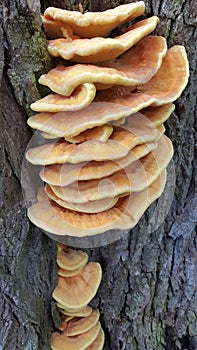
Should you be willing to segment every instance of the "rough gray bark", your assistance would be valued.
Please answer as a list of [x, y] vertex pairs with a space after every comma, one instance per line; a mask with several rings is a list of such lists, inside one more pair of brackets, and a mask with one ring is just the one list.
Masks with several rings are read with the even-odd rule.
[[[156, 231], [158, 216], [152, 214], [157, 207], [153, 204], [134, 229], [120, 240], [107, 246], [88, 250], [90, 257], [100, 262], [103, 269], [103, 279], [97, 296], [91, 305], [100, 307], [101, 320], [106, 336], [105, 350], [111, 349], [116, 350], [163, 350], [188, 349], [193, 350], [197, 348], [197, 296], [196, 292], [197, 280], [197, 242], [195, 229], [197, 201], [196, 194], [196, 161], [194, 152], [196, 123], [196, 55], [195, 44], [196, 38], [195, 1], [154, 1], [146, 1], [147, 15], [156, 14], [161, 19], [156, 33], [167, 37], [169, 46], [180, 44], [185, 45], [190, 62], [190, 81], [182, 96], [176, 103], [176, 110], [166, 124], [167, 133], [173, 141], [175, 153], [169, 174], [173, 174], [173, 164], [176, 176], [176, 186], [172, 205], [166, 219]], [[26, 123], [30, 103], [39, 97], [37, 78], [45, 71], [49, 70], [50, 62], [46, 48], [46, 42], [40, 27], [38, 1], [28, 0], [3, 0], [1, 6], [0, 52], [1, 100], [0, 124], [1, 128], [0, 149], [0, 169], [1, 173], [0, 192], [0, 208], [1, 212], [0, 223], [1, 244], [0, 251], [0, 304], [1, 308], [0, 329], [0, 346], [1, 350], [26, 349], [49, 349], [50, 333], [53, 328], [52, 318], [56, 319], [51, 293], [56, 284], [55, 243], [28, 222], [20, 185], [20, 171], [25, 148], [31, 135]], [[104, 10], [110, 7], [114, 7], [127, 1], [96, 1], [81, 1], [84, 10]], [[77, 10], [79, 1], [42, 1], [42, 9], [51, 5]], [[167, 202], [168, 196], [164, 194], [161, 204]], [[172, 180], [169, 176], [168, 193], [170, 192]]]

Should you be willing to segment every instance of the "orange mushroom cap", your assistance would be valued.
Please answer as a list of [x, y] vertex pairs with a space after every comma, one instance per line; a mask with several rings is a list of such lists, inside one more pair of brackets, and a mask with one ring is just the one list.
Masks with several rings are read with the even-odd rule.
[[52, 333], [51, 344], [51, 349], [54, 350], [82, 350], [88, 349], [86, 348], [91, 345], [97, 337], [101, 328], [100, 323], [97, 323], [95, 326], [88, 331], [82, 334], [81, 334], [71, 337], [66, 336], [64, 333], [60, 334], [56, 332]]
[[[117, 86], [119, 87], [114, 86], [106, 91], [98, 91], [94, 101], [101, 102], [106, 102], [123, 106], [127, 106], [132, 109], [135, 105], [141, 106], [143, 103], [143, 107], [139, 108], [138, 110], [145, 107], [151, 106], [159, 106], [170, 103], [174, 101], [179, 97], [186, 86], [188, 82], [189, 72], [189, 66], [186, 52], [184, 47], [177, 45], [169, 49], [167, 53], [162, 62], [162, 65], [154, 77], [145, 84], [141, 85], [137, 87], [137, 92], [133, 92], [129, 87]], [[105, 118], [105, 124], [107, 121]]]
[[[138, 144], [141, 144], [145, 142], [150, 142], [156, 139], [157, 135], [157, 130], [151, 122], [141, 114], [134, 115], [127, 119], [127, 128], [115, 127], [113, 133], [105, 143], [95, 140], [91, 140], [78, 144], [70, 144], [65, 141], [57, 141], [59, 142], [45, 144], [41, 146], [29, 149], [26, 154], [26, 159], [33, 164], [47, 165], [54, 164], [62, 164], [66, 162], [75, 163], [94, 160], [98, 161], [111, 159], [111, 160], [120, 158], [128, 154], [129, 150], [133, 148]], [[50, 122], [54, 123], [54, 120], [49, 120], [49, 124], [47, 123], [41, 125], [41, 128], [49, 127]], [[62, 128], [60, 124], [58, 128]], [[58, 131], [54, 129], [54, 133]]]
[[48, 50], [51, 55], [55, 57], [61, 57], [66, 60], [69, 60], [81, 63], [96, 63], [105, 61], [116, 58], [128, 50], [141, 39], [145, 36], [149, 34], [155, 29], [158, 22], [158, 17], [154, 16], [138, 22], [130, 27], [125, 33], [114, 38], [109, 38], [97, 37], [89, 39], [80, 39], [73, 40], [61, 38], [49, 41]]
[[99, 286], [101, 281], [102, 273], [101, 267], [99, 263], [89, 262], [80, 272], [77, 276], [69, 277], [64, 277], [58, 276], [58, 284], [53, 293], [53, 298], [59, 302], [67, 308], [77, 309], [85, 307], [92, 299], [95, 295]]
[[[97, 140], [101, 142], [104, 142], [109, 138], [113, 131], [113, 127], [112, 124], [105, 124], [103, 125], [94, 127], [94, 128], [86, 130], [83, 132], [75, 136], [71, 137], [68, 136], [64, 137], [65, 140], [71, 143], [81, 143], [90, 140]], [[54, 135], [46, 133], [42, 133], [42, 136], [47, 139], [53, 139], [58, 138]]]
[[[110, 121], [120, 120], [123, 117], [127, 117], [141, 110], [140, 113], [144, 114], [144, 108], [149, 106], [157, 101], [157, 104], [161, 104], [159, 100], [145, 94], [137, 93], [131, 93], [124, 87], [109, 88], [109, 93], [103, 92], [97, 96], [101, 100], [106, 100], [106, 102], [93, 102], [86, 108], [77, 112], [63, 112], [52, 114], [54, 113], [40, 113], [29, 118], [27, 122], [30, 127], [54, 135], [54, 137], [73, 137], [87, 130], [106, 123]], [[157, 119], [163, 123], [173, 111], [174, 105], [166, 102], [167, 106], [161, 106], [158, 110], [155, 108], [151, 109], [152, 114], [157, 113], [157, 116], [151, 118]]]
[[144, 38], [122, 55], [120, 57], [113, 60], [104, 62], [101, 66], [82, 64], [66, 67], [62, 66], [58, 66], [39, 78], [39, 83], [48, 86], [53, 91], [59, 94], [67, 96], [71, 95], [76, 88], [78, 86], [85, 83], [99, 83], [103, 85], [108, 84], [130, 86], [134, 86], [145, 83], [153, 77], [161, 66], [163, 57], [166, 55], [167, 47], [165, 38], [157, 36], [150, 36]]
[[71, 270], [61, 269], [63, 268], [58, 268], [58, 275], [64, 277], [70, 277], [75, 276], [79, 274], [82, 268], [75, 269]]
[[96, 179], [111, 175], [113, 173], [131, 164], [131, 163], [144, 156], [151, 151], [157, 146], [156, 142], [149, 143], [138, 145], [129, 151], [127, 155], [121, 158], [116, 161], [109, 160], [103, 161], [93, 161], [81, 163], [73, 164], [67, 163], [60, 165], [56, 164], [43, 167], [40, 172], [40, 176], [42, 180], [51, 185], [66, 186], [78, 180], [79, 181]]
[[84, 333], [88, 331], [92, 328], [98, 323], [100, 314], [99, 310], [93, 310], [89, 317], [81, 318], [75, 318], [69, 321], [65, 324], [65, 328], [63, 330], [63, 334], [67, 335], [68, 336], [73, 336]]
[[64, 306], [58, 303], [57, 302], [58, 309], [60, 312], [61, 313], [66, 316], [79, 317], [88, 317], [92, 312], [93, 311], [91, 307], [89, 306], [88, 305], [83, 308], [79, 310], [76, 309], [76, 310], [72, 312], [64, 307]]
[[76, 88], [69, 97], [57, 94], [50, 94], [39, 100], [31, 104], [31, 109], [35, 111], [60, 112], [58, 111], [76, 111], [84, 108], [90, 104], [93, 100], [95, 96], [96, 92], [96, 88], [95, 88], [94, 84], [85, 83], [85, 84], [77, 86]]
[[102, 329], [103, 328], [101, 328], [99, 333], [97, 337], [91, 345], [89, 346], [88, 347], [86, 350], [102, 350], [104, 345], [105, 337], [104, 333]]
[[143, 191], [139, 192], [132, 192], [129, 196], [121, 198], [114, 207], [101, 213], [92, 214], [80, 213], [63, 208], [57, 205], [55, 202], [51, 201], [42, 193], [43, 199], [28, 209], [28, 217], [34, 224], [44, 230], [57, 235], [65, 235], [81, 237], [94, 235], [113, 229], [119, 229], [124, 230], [133, 228], [137, 223], [150, 204], [160, 196], [164, 189], [166, 180], [166, 170], [159, 175], [159, 176], [150, 186]]
[[70, 11], [52, 7], [47, 8], [44, 13], [44, 17], [65, 23], [71, 27], [73, 31], [73, 33], [78, 35], [82, 38], [89, 38], [97, 36], [105, 36], [111, 32], [114, 28], [143, 14], [145, 9], [144, 1], [138, 1], [140, 2], [121, 5], [113, 9], [111, 9], [101, 12], [88, 12], [84, 14], [77, 11]]
[[142, 191], [152, 183], [167, 166], [173, 155], [173, 148], [170, 139], [164, 135], [159, 139], [157, 148], [141, 159], [136, 161], [126, 168], [118, 171], [107, 177], [101, 179], [85, 181], [77, 181], [68, 186], [63, 187], [59, 186], [51, 186], [52, 190], [55, 194], [55, 195], [63, 200], [73, 203], [85, 203], [89, 201], [95, 201], [107, 198], [113, 198], [126, 193]]
[[80, 37], [74, 34], [73, 35], [73, 30], [71, 26], [65, 23], [43, 15], [41, 15], [44, 31], [48, 39], [54, 39], [63, 37], [72, 40], [77, 39]]
[[78, 250], [74, 250], [68, 247], [63, 246], [65, 245], [58, 244], [57, 261], [58, 266], [62, 268], [70, 271], [83, 268], [86, 264], [88, 260], [88, 255], [84, 251]]
[[[52, 189], [49, 185], [45, 185], [45, 191], [48, 197], [54, 201], [61, 206], [68, 209], [73, 210], [80, 212], [93, 213], [97, 213], [112, 208], [117, 202], [119, 198], [119, 196], [118, 196], [111, 198], [106, 198], [98, 200], [89, 201], [84, 203], [72, 203], [64, 200], [56, 195]], [[63, 270], [58, 270], [58, 274], [65, 277], [74, 275], [78, 273], [78, 270], [71, 271]]]

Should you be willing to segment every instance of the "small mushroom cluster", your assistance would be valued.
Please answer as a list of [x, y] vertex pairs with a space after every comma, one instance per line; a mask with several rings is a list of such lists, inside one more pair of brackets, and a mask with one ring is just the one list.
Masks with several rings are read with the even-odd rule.
[[88, 255], [84, 252], [80, 250], [77, 251], [58, 243], [57, 262], [58, 266], [58, 284], [53, 293], [53, 298], [56, 300], [57, 306], [61, 314], [61, 324], [60, 328], [61, 332], [56, 332], [52, 333], [51, 348], [54, 350], [84, 350], [100, 350], [103, 348], [104, 340], [104, 334], [99, 321], [99, 310], [93, 310], [88, 304], [95, 295], [100, 283], [102, 275], [102, 271], [99, 263], [91, 262], [88, 263]]
[[62, 63], [40, 77], [39, 83], [48, 87], [54, 92], [34, 103], [30, 107], [39, 113], [27, 119], [29, 126], [42, 132], [42, 136], [53, 141], [28, 150], [26, 157], [29, 162], [43, 166], [39, 176], [46, 183], [44, 191], [39, 193], [37, 203], [27, 210], [29, 218], [37, 226], [55, 235], [67, 235], [80, 237], [98, 234], [111, 229], [126, 229], [134, 227], [150, 204], [160, 196], [164, 188], [166, 180], [166, 168], [173, 155], [173, 147], [168, 137], [164, 135], [165, 129], [163, 124], [169, 117], [175, 107], [172, 102], [180, 96], [188, 81], [189, 72], [187, 56], [184, 47], [177, 45], [168, 50], [165, 37], [148, 35], [156, 28], [159, 19], [155, 16], [139, 21], [128, 28], [117, 37], [110, 37], [111, 31], [118, 26], [143, 14], [145, 9], [144, 2], [141, 1], [120, 6], [100, 13], [83, 13], [50, 7], [46, 9], [42, 17], [45, 32], [49, 40], [48, 48], [51, 55], [58, 58]]

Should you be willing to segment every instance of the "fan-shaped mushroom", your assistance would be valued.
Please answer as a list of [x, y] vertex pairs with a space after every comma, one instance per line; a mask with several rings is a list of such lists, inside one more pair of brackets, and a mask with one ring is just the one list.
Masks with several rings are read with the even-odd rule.
[[83, 268], [77, 276], [69, 277], [63, 277], [59, 276], [58, 280], [58, 284], [53, 293], [53, 298], [69, 309], [77, 309], [85, 307], [95, 295], [100, 284], [102, 273], [101, 266], [97, 263], [91, 262], [84, 266]]
[[152, 79], [151, 79], [145, 84], [138, 86], [136, 92], [133, 92], [129, 87], [125, 87], [121, 86], [117, 87], [116, 86], [111, 88], [106, 91], [99, 91], [96, 96], [95, 101], [103, 102], [114, 103], [118, 105], [127, 106], [133, 109], [136, 105], [140, 106], [143, 102], [143, 106], [139, 109], [152, 105], [153, 106], [160, 106], [164, 104], [170, 103], [176, 100], [180, 96], [182, 92], [185, 88], [188, 82], [189, 72], [189, 66], [186, 52], [183, 46], [178, 45], [174, 46], [168, 50], [166, 55], [163, 59], [161, 67]]
[[70, 96], [65, 96], [58, 94], [50, 94], [39, 100], [31, 104], [31, 109], [35, 111], [47, 111], [51, 112], [68, 111], [75, 111], [80, 110], [84, 108], [90, 104], [93, 100], [95, 96], [96, 92], [96, 88], [95, 88], [94, 84], [89, 83], [85, 83], [85, 84], [77, 86]]
[[[104, 198], [104, 199], [88, 201], [83, 203], [78, 203], [67, 201], [57, 196], [53, 190], [49, 185], [45, 185], [45, 191], [48, 197], [54, 201], [61, 206], [68, 209], [80, 212], [93, 213], [97, 213], [112, 208], [117, 202], [120, 196], [124, 196], [128, 194], [128, 192], [123, 194], [117, 195], [116, 197], [110, 198]], [[64, 273], [65, 272], [58, 271], [59, 274], [63, 276], [69, 276], [69, 271]], [[76, 274], [75, 273], [74, 271], [72, 275]], [[73, 270], [76, 271], [77, 273], [77, 270]]]
[[[27, 122], [33, 128], [52, 134], [57, 137], [73, 137], [87, 130], [112, 121], [121, 119], [123, 117], [127, 117], [134, 114], [139, 110], [141, 114], [148, 118], [150, 115], [146, 115], [146, 109], [141, 109], [151, 105], [156, 100], [149, 97], [145, 99], [146, 103], [137, 93], [129, 95], [123, 91], [123, 98], [121, 98], [121, 93], [122, 89], [120, 87], [114, 90], [114, 103], [100, 102], [94, 102], [86, 108], [77, 112], [63, 112], [52, 114], [54, 113], [39, 113], [29, 118]], [[166, 105], [151, 109], [151, 115], [150, 121], [153, 122], [157, 119], [161, 124], [168, 118], [174, 109], [174, 105], [169, 103]], [[105, 94], [106, 99], [112, 98], [111, 91], [109, 95]], [[141, 118], [141, 125], [143, 125], [142, 120], [142, 115]]]
[[88, 317], [92, 312], [93, 311], [91, 307], [89, 306], [88, 305], [83, 308], [79, 310], [76, 309], [76, 310], [72, 312], [67, 310], [64, 306], [58, 303], [58, 308], [61, 313], [62, 314], [66, 316], [79, 317]]
[[[47, 165], [54, 164], [62, 164], [66, 162], [75, 163], [94, 160], [98, 161], [111, 159], [111, 160], [120, 158], [128, 154], [129, 150], [140, 144], [153, 141], [157, 138], [157, 130], [151, 122], [141, 114], [139, 114], [127, 119], [127, 124], [126, 128], [114, 127], [114, 131], [105, 143], [95, 140], [91, 140], [78, 144], [70, 144], [63, 140], [60, 140], [54, 143], [50, 143], [37, 147], [28, 150], [26, 154], [26, 159], [33, 164]], [[43, 129], [46, 125], [47, 129], [50, 126], [46, 123], [40, 126]], [[64, 134], [64, 130], [58, 133]], [[62, 128], [60, 124], [58, 128]], [[57, 130], [53, 129], [57, 132]]]
[[68, 336], [73, 336], [84, 333], [88, 331], [96, 325], [99, 320], [100, 314], [98, 310], [93, 310], [91, 314], [89, 316], [81, 318], [75, 318], [69, 321], [65, 324], [65, 328], [63, 330], [63, 334], [67, 335]]
[[71, 271], [76, 269], [80, 269], [84, 267], [86, 264], [88, 260], [88, 255], [84, 251], [78, 250], [74, 250], [68, 247], [63, 246], [65, 245], [58, 244], [57, 260], [57, 264], [58, 264], [60, 268]]
[[122, 230], [134, 227], [150, 204], [160, 196], [165, 186], [166, 178], [166, 172], [164, 171], [159, 176], [151, 185], [151, 186], [140, 192], [134, 192], [127, 196], [120, 199], [114, 207], [101, 213], [92, 214], [86, 213], [80, 213], [67, 209], [61, 207], [54, 202], [50, 200], [42, 193], [43, 199], [28, 209], [28, 216], [35, 225], [49, 232], [59, 235], [66, 235], [82, 237], [85, 236], [89, 236], [104, 232], [113, 229], [120, 229]]
[[95, 179], [102, 178], [108, 176], [121, 169], [129, 165], [136, 160], [141, 158], [147, 154], [155, 148], [156, 148], [157, 144], [156, 142], [150, 142], [145, 144], [139, 145], [130, 150], [126, 156], [121, 158], [116, 161], [109, 160], [103, 161], [93, 161], [81, 163], [73, 164], [67, 163], [60, 165], [56, 164], [43, 167], [40, 172], [40, 176], [42, 180], [51, 185], [66, 186], [78, 180], [79, 181]]
[[89, 346], [88, 347], [86, 350], [102, 350], [104, 345], [104, 342], [105, 338], [104, 333], [102, 329], [103, 328], [101, 328], [99, 333], [97, 337], [91, 345]]
[[150, 33], [155, 29], [158, 22], [158, 17], [154, 16], [138, 22], [129, 28], [127, 32], [114, 38], [109, 38], [97, 37], [89, 39], [79, 39], [72, 40], [61, 38], [49, 41], [48, 49], [50, 54], [55, 57], [61, 57], [67, 60], [83, 63], [95, 63], [108, 60], [113, 59], [122, 54], [129, 49], [141, 39]]
[[84, 14], [77, 11], [73, 11], [63, 10], [58, 8], [52, 7], [47, 8], [44, 13], [44, 17], [47, 18], [62, 22], [64, 24], [66, 24], [71, 27], [74, 33], [78, 35], [82, 38], [90, 38], [96, 36], [106, 36], [110, 32], [117, 26], [133, 19], [143, 14], [145, 9], [144, 1], [139, 1], [137, 2], [118, 6], [118, 7], [101, 12], [88, 12]]
[[51, 186], [52, 190], [55, 194], [55, 195], [63, 200], [73, 203], [85, 203], [89, 201], [94, 201], [106, 198], [113, 198], [126, 193], [142, 191], [152, 183], [167, 166], [173, 155], [173, 148], [170, 139], [164, 135], [159, 139], [157, 148], [141, 159], [136, 161], [126, 168], [120, 170], [107, 177], [100, 179], [85, 181], [78, 181], [68, 186], [63, 187], [61, 186]]
[[[59, 94], [67, 96], [71, 95], [76, 88], [78, 86], [85, 83], [98, 83], [104, 85], [115, 85], [134, 86], [148, 82], [155, 74], [161, 66], [163, 57], [166, 55], [167, 48], [166, 41], [163, 37], [150, 36], [144, 38], [129, 50], [118, 58], [110, 61], [106, 61], [102, 66], [102, 67], [94, 65], [79, 64], [72, 66], [65, 67], [60, 65], [43, 75], [39, 79], [39, 83], [48, 86], [53, 91]], [[42, 105], [42, 100], [39, 100], [39, 104]]]
[[51, 344], [51, 349], [54, 350], [82, 350], [88, 349], [86, 348], [91, 345], [97, 337], [99, 333], [101, 328], [100, 323], [97, 323], [95, 326], [88, 331], [82, 334], [81, 334], [71, 337], [66, 336], [64, 333], [60, 334], [56, 332], [55, 331], [52, 335]]

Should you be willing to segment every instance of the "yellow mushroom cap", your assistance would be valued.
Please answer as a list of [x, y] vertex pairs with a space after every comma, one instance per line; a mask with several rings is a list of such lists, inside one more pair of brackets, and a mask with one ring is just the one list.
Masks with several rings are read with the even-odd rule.
[[154, 76], [153, 78], [148, 81], [148, 82], [137, 87], [137, 92], [132, 92], [130, 87], [119, 86], [115, 86], [107, 90], [97, 92], [96, 97], [94, 101], [99, 102], [103, 102], [114, 103], [118, 105], [125, 106], [134, 107], [137, 103], [139, 107], [139, 105], [144, 104], [143, 108], [150, 106], [159, 106], [170, 103], [174, 101], [179, 97], [186, 86], [188, 82], [189, 72], [189, 65], [186, 52], [183, 46], [178, 45], [174, 46], [168, 50], [166, 55], [163, 59], [162, 64], [160, 68]]
[[91, 140], [97, 140], [101, 142], [106, 142], [111, 135], [113, 131], [113, 127], [112, 124], [103, 124], [105, 125], [98, 126], [91, 129], [89, 129], [73, 137], [66, 136], [65, 139], [67, 141], [71, 143], [80, 143]]
[[[147, 83], [143, 86], [138, 88], [139, 92], [147, 93], [151, 92], [151, 96], [153, 96], [158, 100], [152, 105], [157, 106], [166, 103], [172, 102], [177, 99], [185, 88], [188, 82], [189, 74], [189, 65], [186, 52], [184, 46], [178, 45], [169, 49], [166, 56], [163, 61], [162, 65], [155, 77], [154, 77]], [[161, 97], [161, 91], [163, 96]]]
[[62, 186], [66, 186], [76, 181], [81, 181], [102, 178], [108, 176], [121, 169], [129, 165], [136, 160], [141, 158], [147, 154], [155, 148], [156, 148], [157, 144], [156, 142], [149, 143], [138, 145], [130, 150], [127, 155], [121, 158], [116, 161], [109, 160], [103, 161], [93, 161], [81, 163], [73, 164], [67, 163], [60, 165], [56, 164], [43, 167], [40, 172], [40, 176], [43, 181], [51, 185]]
[[101, 267], [99, 263], [90, 262], [80, 271], [79, 275], [71, 277], [64, 277], [58, 276], [58, 284], [53, 293], [53, 298], [59, 302], [63, 305], [68, 308], [74, 308], [72, 309], [82, 308], [87, 305], [90, 301], [95, 295], [99, 286], [101, 281], [102, 273]]
[[109, 38], [97, 37], [89, 39], [81, 39], [79, 38], [74, 40], [66, 39], [60, 37], [57, 39], [49, 41], [48, 50], [51, 55], [55, 57], [61, 57], [66, 60], [69, 60], [81, 63], [95, 63], [108, 60], [113, 59], [117, 57], [122, 54], [129, 49], [141, 39], [145, 36], [149, 34], [155, 29], [158, 22], [158, 17], [154, 16], [141, 21], [128, 28], [129, 29], [125, 33], [114, 38]]
[[101, 12], [88, 12], [84, 14], [77, 11], [70, 11], [52, 7], [47, 8], [44, 13], [44, 17], [58, 21], [68, 25], [72, 28], [74, 34], [78, 35], [82, 38], [89, 38], [97, 36], [105, 36], [115, 28], [120, 25], [137, 17], [143, 15], [145, 8], [144, 1], [138, 1], [140, 2], [121, 5], [113, 9], [111, 9]]
[[63, 187], [59, 186], [51, 186], [52, 190], [55, 194], [55, 195], [63, 200], [73, 203], [85, 203], [89, 201], [95, 201], [107, 198], [113, 198], [126, 193], [142, 191], [152, 183], [167, 166], [173, 155], [173, 147], [170, 139], [164, 135], [159, 139], [157, 148], [141, 159], [136, 161], [126, 168], [118, 171], [107, 177], [100, 179], [85, 181], [78, 181], [68, 186]]
[[61, 269], [63, 268], [58, 268], [58, 275], [64, 277], [71, 277], [79, 274], [82, 268], [75, 269], [71, 270]]
[[104, 333], [102, 329], [103, 328], [101, 328], [99, 333], [97, 337], [91, 345], [89, 346], [88, 347], [86, 350], [102, 350], [104, 345], [105, 337]]
[[74, 250], [68, 247], [66, 247], [63, 245], [59, 244], [58, 247], [57, 259], [57, 263], [60, 268], [65, 269], [70, 271], [83, 268], [86, 264], [88, 260], [88, 256], [86, 252], [79, 250]]
[[78, 144], [70, 144], [65, 141], [60, 140], [54, 143], [50, 143], [37, 147], [29, 149], [26, 154], [26, 159], [33, 164], [47, 165], [54, 164], [62, 164], [67, 162], [75, 164], [81, 162], [95, 160], [97, 161], [118, 159], [128, 154], [129, 150], [133, 148], [137, 145], [146, 142], [150, 142], [156, 139], [157, 135], [157, 130], [154, 125], [149, 119], [140, 114], [139, 114], [127, 119], [127, 124], [126, 128], [114, 127], [114, 131], [105, 143], [95, 140], [91, 140]]
[[77, 86], [70, 96], [65, 96], [58, 94], [50, 94], [39, 100], [31, 104], [31, 109], [35, 111], [42, 112], [44, 111], [49, 112], [72, 111], [77, 111], [84, 108], [90, 104], [93, 100], [95, 96], [96, 92], [96, 88], [95, 88], [94, 84], [86, 83], [85, 84]]
[[89, 306], [88, 305], [83, 308], [79, 310], [76, 309], [76, 310], [72, 312], [64, 307], [64, 306], [58, 303], [57, 302], [58, 309], [60, 313], [66, 316], [79, 317], [86, 317], [90, 316], [90, 315], [92, 312], [93, 311], [91, 307]]
[[47, 17], [43, 15], [41, 15], [44, 31], [48, 39], [52, 39], [64, 37], [65, 38], [73, 40], [78, 38], [80, 37], [74, 34], [73, 33], [72, 27], [67, 24], [49, 17]]
[[92, 344], [97, 337], [101, 328], [100, 323], [97, 323], [95, 326], [88, 331], [82, 334], [81, 334], [71, 337], [66, 336], [64, 333], [60, 334], [56, 332], [52, 333], [51, 344], [51, 349], [54, 350], [81, 350], [85, 350], [88, 346]]
[[157, 36], [150, 36], [144, 38], [122, 55], [116, 59], [104, 62], [101, 66], [82, 64], [66, 67], [60, 65], [55, 68], [50, 70], [47, 74], [42, 75], [39, 79], [39, 83], [48, 86], [53, 91], [60, 95], [70, 96], [77, 86], [86, 83], [99, 83], [103, 85], [108, 84], [130, 86], [134, 86], [145, 83], [152, 78], [161, 66], [163, 57], [166, 55], [167, 47], [165, 38]]
[[[111, 124], [106, 124], [98, 126], [97, 126], [91, 129], [88, 129], [77, 135], [72, 137], [73, 136], [65, 136], [64, 138], [67, 142], [72, 143], [80, 143], [91, 140], [97, 140], [101, 142], [105, 142], [111, 135], [113, 131], [113, 125]], [[42, 135], [43, 138], [50, 139], [55, 139], [58, 137], [57, 136], [47, 133], [43, 132]], [[121, 124], [122, 123], [118, 124], [121, 125]]]
[[[89, 201], [82, 203], [73, 203], [66, 201], [59, 197], [53, 192], [52, 188], [48, 185], [45, 186], [45, 191], [48, 197], [54, 201], [61, 206], [68, 209], [80, 212], [91, 213], [96, 213], [104, 211], [109, 209], [113, 207], [117, 202], [119, 198], [119, 196], [117, 196], [113, 198], [106, 198], [98, 200], [93, 201]], [[74, 275], [78, 273], [78, 270], [74, 270], [71, 275], [71, 272], [66, 270], [65, 272], [61, 271], [58, 271], [59, 275], [65, 276]], [[124, 194], [122, 195], [127, 195], [128, 193]]]
[[[77, 312], [82, 312], [84, 309], [84, 307], [74, 308], [66, 307], [66, 306], [61, 304], [60, 302], [56, 302], [56, 304], [60, 312], [67, 315], [67, 311], [71, 316], [71, 314], [73, 315]], [[66, 312], [62, 312], [63, 309]]]
[[63, 334], [67, 335], [68, 336], [73, 336], [84, 333], [88, 331], [96, 325], [99, 320], [100, 315], [99, 310], [93, 310], [90, 316], [81, 318], [75, 318], [69, 321], [65, 324], [65, 328], [63, 330]]
[[51, 201], [42, 192], [42, 201], [41, 199], [28, 210], [28, 217], [34, 224], [44, 230], [57, 235], [66, 235], [78, 237], [82, 237], [94, 235], [105, 232], [108, 230], [117, 229], [126, 230], [134, 227], [150, 204], [160, 196], [164, 189], [166, 180], [166, 172], [164, 171], [159, 176], [148, 188], [140, 192], [134, 192], [127, 196], [120, 199], [114, 207], [101, 213], [90, 214], [77, 212], [58, 206], [55, 202]]
[[[107, 122], [112, 121], [113, 124], [115, 120], [120, 120], [123, 116], [127, 117], [141, 110], [140, 113], [150, 119], [150, 122], [160, 121], [160, 125], [169, 117], [175, 107], [170, 103], [156, 108], [152, 108], [151, 111], [152, 116], [147, 115], [145, 107], [149, 106], [157, 100], [146, 96], [144, 101], [141, 94], [131, 93], [126, 90], [123, 91], [123, 98], [121, 98], [122, 91], [122, 87], [118, 87], [117, 89], [109, 89], [109, 94], [102, 95], [106, 100], [114, 98], [114, 103], [100, 102], [93, 102], [86, 108], [77, 112], [44, 113], [40, 113], [29, 118], [27, 122], [29, 126], [47, 133], [52, 134], [56, 137], [62, 137], [71, 138], [85, 131], [87, 139], [88, 132], [87, 129], [91, 129], [97, 126], [105, 124]], [[111, 92], [113, 90], [113, 98]], [[158, 123], [155, 124], [157, 127]]]

